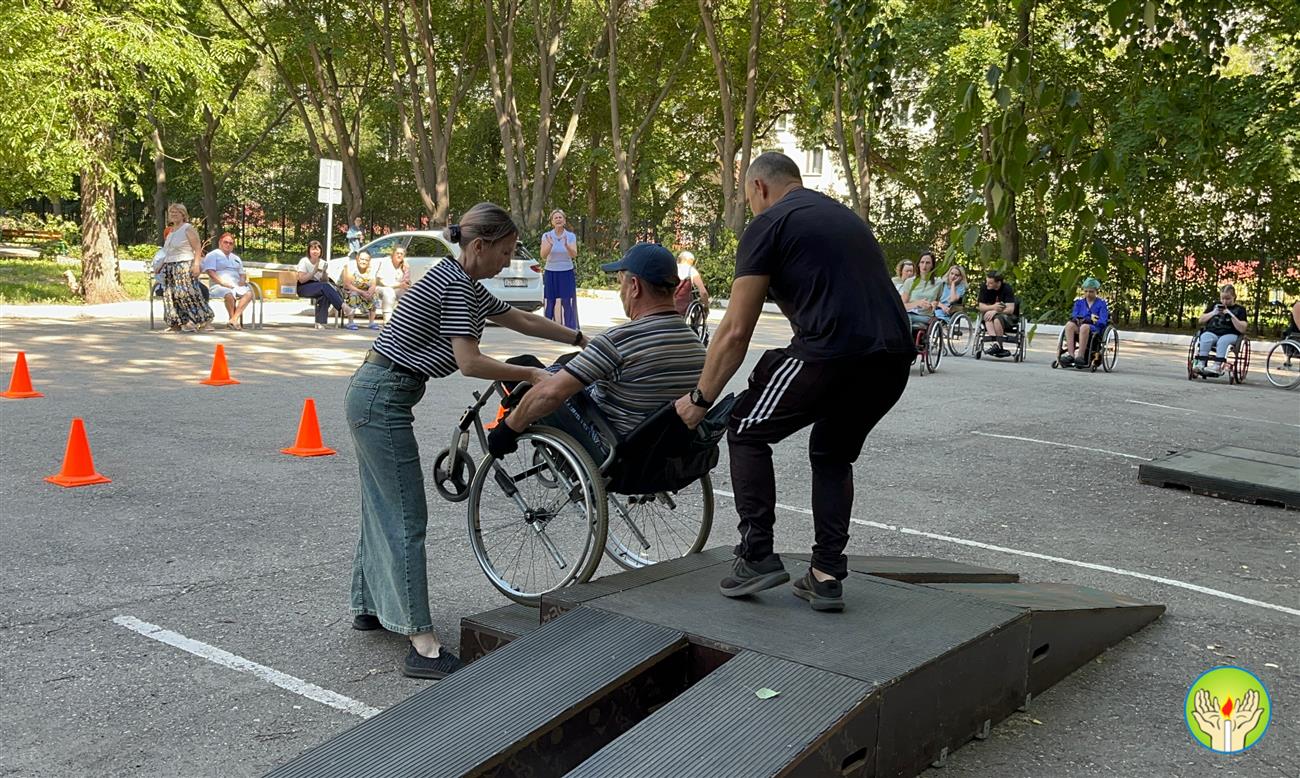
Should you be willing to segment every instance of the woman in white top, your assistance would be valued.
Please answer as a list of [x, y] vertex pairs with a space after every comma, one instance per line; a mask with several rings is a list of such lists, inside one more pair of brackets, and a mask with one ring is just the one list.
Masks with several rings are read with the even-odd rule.
[[349, 260], [342, 274], [341, 282], [345, 295], [346, 312], [349, 318], [347, 329], [352, 330], [359, 329], [354, 320], [356, 313], [369, 314], [369, 329], [379, 329], [375, 321], [376, 295], [375, 282], [370, 254], [365, 251], [359, 251], [354, 259]]
[[210, 330], [214, 316], [197, 281], [203, 255], [201, 242], [197, 232], [190, 223], [187, 208], [178, 202], [168, 206], [167, 220], [170, 230], [162, 246], [161, 282], [164, 305], [164, 317], [168, 325], [168, 332]]
[[318, 240], [309, 242], [307, 255], [300, 260], [297, 266], [297, 296], [304, 299], [314, 298], [315, 310], [315, 329], [323, 329], [328, 320], [330, 307], [341, 310], [343, 305], [342, 295], [330, 280], [326, 261], [322, 256], [322, 247]]
[[557, 209], [551, 213], [552, 230], [544, 234], [541, 241], [541, 255], [545, 262], [545, 269], [543, 278], [545, 303], [544, 313], [547, 318], [557, 322], [562, 321], [556, 307], [563, 307], [562, 324], [571, 329], [579, 329], [576, 307], [576, 276], [574, 262], [578, 252], [576, 236], [568, 230], [564, 212]]
[[379, 261], [376, 273], [376, 284], [380, 305], [380, 313], [387, 320], [391, 315], [398, 299], [411, 287], [411, 278], [410, 267], [406, 262], [405, 247], [393, 246], [389, 259]]

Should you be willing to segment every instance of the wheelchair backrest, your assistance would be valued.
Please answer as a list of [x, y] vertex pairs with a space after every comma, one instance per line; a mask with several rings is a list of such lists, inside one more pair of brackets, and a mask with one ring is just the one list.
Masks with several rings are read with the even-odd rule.
[[613, 463], [606, 474], [610, 481], [607, 489], [616, 493], [639, 494], [678, 490], [709, 472], [718, 462], [718, 444], [735, 401], [734, 395], [728, 395], [713, 406], [703, 423], [694, 430], [687, 428], [671, 403], [666, 404], [640, 424], [616, 445]]

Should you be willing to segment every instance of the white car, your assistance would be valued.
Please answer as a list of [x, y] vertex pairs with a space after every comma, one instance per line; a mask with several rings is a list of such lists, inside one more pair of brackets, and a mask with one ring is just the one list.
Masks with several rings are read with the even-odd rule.
[[[433, 265], [445, 258], [458, 258], [461, 252], [460, 247], [447, 240], [444, 231], [425, 230], [396, 232], [382, 236], [362, 246], [371, 256], [373, 261], [386, 261], [394, 245], [406, 248], [406, 260], [411, 269], [412, 283], [417, 283]], [[510, 265], [493, 278], [482, 281], [483, 285], [497, 297], [515, 307], [528, 311], [539, 310], [544, 304], [542, 268], [520, 242], [516, 248], [516, 254]], [[328, 268], [330, 278], [337, 283], [348, 260], [347, 256], [331, 258]]]

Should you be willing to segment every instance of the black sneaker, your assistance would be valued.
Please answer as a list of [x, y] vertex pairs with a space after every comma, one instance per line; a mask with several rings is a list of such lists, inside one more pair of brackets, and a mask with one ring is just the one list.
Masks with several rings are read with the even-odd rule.
[[1079, 361], [1074, 364], [1075, 369], [1083, 370], [1088, 368], [1091, 366], [1085, 361]]
[[352, 629], [360, 631], [370, 631], [383, 628], [377, 616], [369, 614], [358, 614], [354, 616], [352, 623]]
[[734, 560], [732, 573], [721, 581], [719, 589], [724, 596], [733, 598], [747, 596], [788, 582], [790, 577], [777, 554], [772, 554], [759, 563], [752, 563], [739, 556]]
[[818, 581], [810, 570], [805, 576], [794, 583], [793, 590], [796, 596], [809, 602], [813, 610], [835, 612], [841, 612], [844, 608], [843, 591], [841, 582], [837, 580], [823, 581]]
[[421, 655], [412, 644], [409, 649], [407, 656], [398, 666], [399, 671], [405, 676], [413, 678], [439, 680], [464, 666], [459, 658], [444, 647], [440, 651], [438, 657], [431, 658]]
[[1070, 367], [1075, 365], [1075, 361], [1074, 358], [1067, 354], [1060, 356], [1059, 363], [1060, 367]]

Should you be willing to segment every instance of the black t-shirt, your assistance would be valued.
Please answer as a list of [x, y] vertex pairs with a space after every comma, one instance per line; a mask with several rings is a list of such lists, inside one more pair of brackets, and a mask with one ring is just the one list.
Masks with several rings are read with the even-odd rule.
[[[1215, 316], [1206, 322], [1205, 329], [1216, 335], [1240, 334], [1226, 311]], [[1237, 319], [1244, 322], [1248, 315], [1243, 306], [1235, 304], [1228, 308]], [[1214, 310], [1219, 303], [1209, 303], [1203, 313], [1208, 313]]]
[[795, 333], [788, 351], [802, 360], [822, 360], [884, 352], [907, 354], [915, 353], [910, 327], [899, 296], [890, 279], [881, 248], [867, 225], [852, 211], [832, 198], [812, 190], [798, 187], [750, 222], [739, 242], [735, 276], [769, 275], [771, 296], [791, 324]]
[[982, 304], [991, 305], [998, 303], [1014, 303], [1016, 299], [1011, 285], [1004, 280], [999, 289], [993, 290], [988, 288], [987, 283], [981, 284], [978, 295], [978, 303]]

